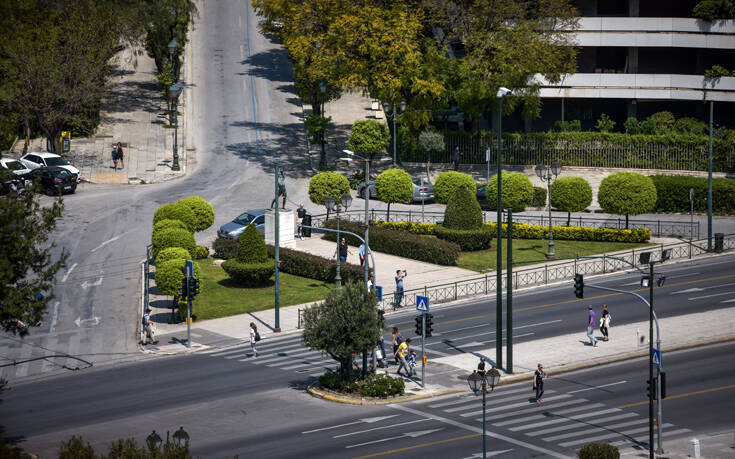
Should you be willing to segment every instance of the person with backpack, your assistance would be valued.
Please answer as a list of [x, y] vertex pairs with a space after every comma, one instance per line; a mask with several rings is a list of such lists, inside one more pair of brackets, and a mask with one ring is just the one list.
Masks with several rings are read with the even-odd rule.
[[251, 322], [250, 325], [250, 340], [251, 348], [253, 352], [253, 357], [258, 357], [258, 352], [256, 347], [256, 343], [261, 340], [261, 338], [257, 330], [257, 327], [255, 323]]

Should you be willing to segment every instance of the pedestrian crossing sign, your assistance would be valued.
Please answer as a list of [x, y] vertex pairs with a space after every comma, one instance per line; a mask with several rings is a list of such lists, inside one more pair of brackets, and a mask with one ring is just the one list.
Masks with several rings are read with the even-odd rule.
[[421, 312], [428, 312], [429, 310], [429, 301], [428, 297], [417, 296], [416, 298], [417, 302], [416, 309]]
[[661, 351], [658, 349], [653, 349], [652, 362], [653, 364], [657, 366], [661, 366]]

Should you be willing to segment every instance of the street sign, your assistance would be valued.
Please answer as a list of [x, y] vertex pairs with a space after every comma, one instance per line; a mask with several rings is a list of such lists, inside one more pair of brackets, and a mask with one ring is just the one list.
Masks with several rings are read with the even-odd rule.
[[661, 351], [658, 349], [653, 348], [652, 362], [654, 365], [661, 366]]
[[193, 277], [193, 261], [191, 260], [186, 260], [185, 262], [186, 272], [186, 276], [189, 277]]
[[377, 286], [377, 285], [373, 288], [375, 288], [377, 297], [379, 301], [382, 301], [382, 293], [383, 289], [382, 286]]
[[429, 301], [428, 297], [417, 296], [416, 298], [417, 302], [416, 309], [421, 312], [428, 312], [429, 310]]

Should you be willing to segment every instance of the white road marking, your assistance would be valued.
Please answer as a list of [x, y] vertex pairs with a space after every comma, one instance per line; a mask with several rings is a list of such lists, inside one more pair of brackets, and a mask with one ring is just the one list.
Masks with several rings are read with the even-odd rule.
[[74, 263], [66, 272], [61, 281], [63, 284], [67, 280], [70, 274], [78, 264], [79, 263]]
[[[574, 399], [570, 400], [567, 400], [563, 402], [556, 403], [549, 405], [535, 406], [535, 405], [531, 408], [515, 411], [509, 414], [513, 416], [517, 415], [542, 412], [550, 410], [550, 409], [573, 405], [580, 403], [587, 402], [587, 400], [583, 399]], [[507, 408], [503, 406], [494, 408], [494, 412], [501, 413]], [[483, 420], [479, 417], [476, 421], [480, 422]], [[528, 432], [527, 435], [531, 435]]]
[[81, 327], [83, 325], [89, 325], [87, 324], [98, 325], [99, 323], [99, 317], [96, 316], [91, 318], [82, 320], [79, 316], [74, 322], [77, 326], [77, 327]]
[[407, 437], [415, 438], [442, 430], [443, 428], [427, 430], [422, 431], [410, 432], [405, 432], [402, 434], [397, 436], [385, 438], [353, 445], [349, 445], [344, 448], [348, 449], [378, 443], [394, 440]]
[[606, 384], [604, 385], [586, 388], [576, 390], [567, 392], [568, 393], [570, 394], [580, 392], [602, 388], [612, 386], [626, 383], [627, 381], [623, 380], [618, 382]]
[[649, 421], [645, 417], [616, 424], [598, 427], [594, 427], [587, 429], [559, 435], [543, 438], [544, 441], [555, 441], [562, 440], [592, 433], [608, 431], [612, 429], [617, 429], [643, 423]]
[[344, 427], [357, 424], [364, 423], [372, 423], [380, 421], [391, 418], [398, 415], [387, 415], [389, 416], [384, 416], [367, 418], [359, 419], [355, 421], [347, 423], [316, 429], [301, 432], [302, 434], [306, 434], [318, 432], [332, 429]]
[[430, 420], [429, 418], [423, 418], [425, 419], [420, 419], [406, 422], [393, 424], [359, 431], [333, 436], [333, 438], [340, 438], [353, 435], [384, 429], [411, 424], [422, 422]]
[[84, 289], [88, 289], [90, 287], [94, 287], [98, 286], [102, 283], [104, 276], [100, 276], [95, 282], [91, 283], [85, 280], [84, 282], [79, 285]]
[[50, 332], [54, 332], [57, 321], [58, 315], [58, 308], [60, 303], [59, 301], [55, 301], [53, 305], [52, 319], [50, 328]]
[[[571, 424], [555, 427], [532, 432], [527, 432], [526, 435], [533, 436], [545, 435], [546, 434], [564, 431], [564, 430], [577, 429], [580, 427], [578, 423]], [[604, 417], [605, 422], [629, 418], [637, 416], [637, 414], [633, 412], [628, 412], [620, 415]], [[640, 418], [646, 421], [647, 421], [647, 418]]]
[[123, 236], [125, 233], [119, 235], [107, 240], [103, 242], [98, 246], [91, 250], [89, 251], [92, 253], [112, 242], [113, 242]]
[[563, 422], [575, 421], [581, 419], [597, 416], [601, 416], [605, 414], [612, 413], [620, 412], [621, 410], [617, 408], [612, 408], [606, 410], [596, 411], [587, 413], [550, 420], [539, 422], [533, 424], [516, 427], [508, 429], [514, 431], [521, 431], [544, 426], [558, 423]]
[[483, 453], [481, 452], [475, 453], [471, 456], [462, 459], [470, 459], [486, 457], [490, 457], [502, 454], [508, 452], [513, 451], [513, 449], [506, 449], [508, 450], [490, 451]]
[[[618, 432], [611, 433], [594, 437], [587, 437], [583, 439], [561, 443], [558, 445], [565, 447], [576, 445], [584, 443], [593, 443], [598, 441], [622, 436], [626, 436], [647, 431], [649, 427], [645, 426], [639, 428]], [[665, 428], [672, 427], [672, 424], [663, 424], [662, 427]]]
[[735, 292], [724, 292], [722, 293], [713, 294], [707, 295], [687, 298], [688, 301], [695, 300], [704, 299], [714, 297], [725, 295], [735, 295]]
[[[486, 407], [490, 407], [498, 405], [504, 408], [512, 406], [527, 406], [529, 397], [526, 393], [519, 393], [509, 396], [502, 396], [498, 395], [491, 398], [489, 403], [486, 403]], [[469, 406], [462, 406], [443, 410], [449, 413], [453, 412], [464, 411], [477, 408], [477, 401]], [[572, 397], [568, 395], [560, 395], [562, 396], [548, 397], [549, 400], [559, 398], [557, 397], [567, 398]], [[513, 405], [508, 401], [517, 400], [525, 400], [521, 403]], [[550, 390], [545, 393], [554, 393]], [[478, 411], [480, 415], [483, 411]], [[527, 388], [524, 392], [528, 392]]]
[[672, 292], [669, 294], [673, 295], [685, 293], [689, 293], [700, 292], [705, 290], [707, 289], [703, 288], [694, 287], [688, 289]]

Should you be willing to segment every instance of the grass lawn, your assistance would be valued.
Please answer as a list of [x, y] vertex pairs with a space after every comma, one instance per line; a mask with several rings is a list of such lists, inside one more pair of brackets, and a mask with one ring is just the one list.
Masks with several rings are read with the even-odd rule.
[[[558, 240], [554, 241], [556, 258], [568, 258], [578, 256], [591, 256], [615, 251], [636, 249], [653, 245], [649, 243], [636, 243]], [[513, 253], [514, 267], [519, 266], [521, 262], [545, 259], [548, 248], [548, 240], [535, 240], [513, 239]], [[493, 244], [493, 248], [487, 250], [471, 252], [461, 252], [458, 262], [458, 267], [481, 272], [496, 270], [496, 251]], [[507, 267], [507, 241], [503, 239], [503, 270]]]
[[[271, 279], [270, 284], [261, 288], [244, 288], [235, 284], [221, 267], [213, 265], [213, 259], [209, 258], [199, 261], [201, 272], [200, 280], [201, 284], [201, 293], [196, 297], [194, 307], [197, 320], [211, 319], [274, 308], [275, 302], [275, 281]], [[304, 303], [323, 299], [334, 286], [317, 280], [296, 276], [280, 272], [280, 305], [285, 306]]]

